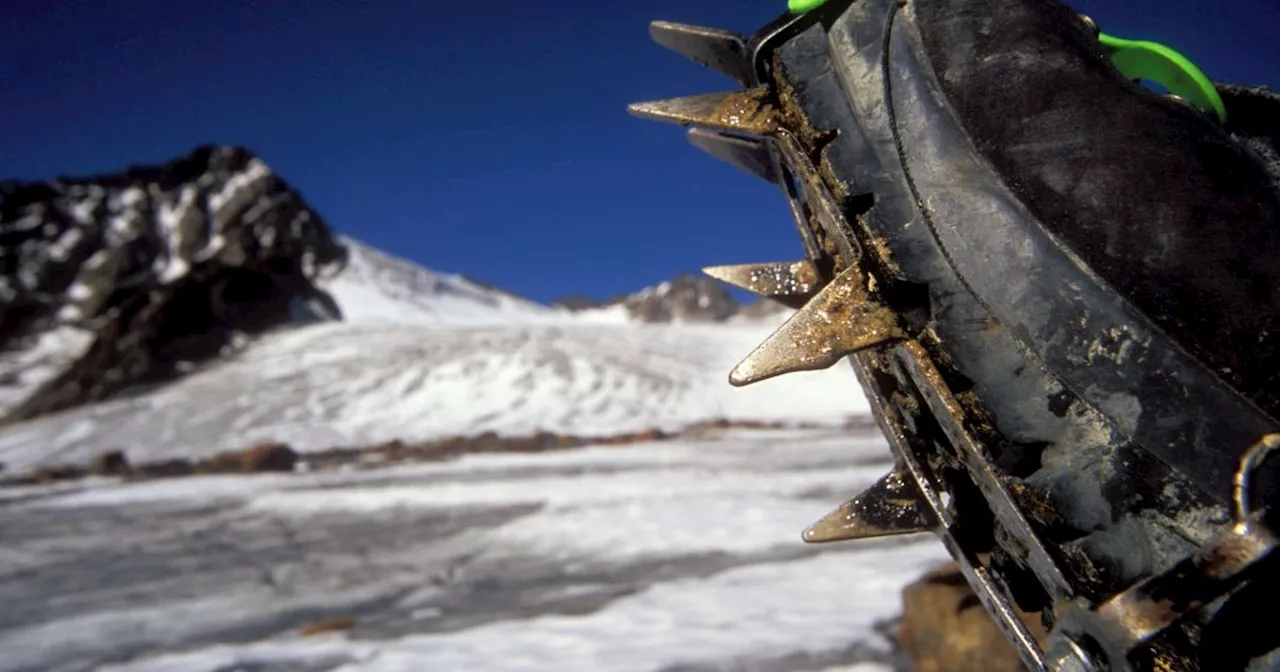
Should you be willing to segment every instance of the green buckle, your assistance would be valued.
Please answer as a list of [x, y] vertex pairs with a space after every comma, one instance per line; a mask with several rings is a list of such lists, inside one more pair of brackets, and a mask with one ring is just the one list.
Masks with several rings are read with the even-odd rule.
[[1223, 103], [1211, 80], [1195, 65], [1182, 55], [1165, 45], [1148, 41], [1129, 40], [1099, 33], [1098, 40], [1110, 57], [1114, 66], [1129, 80], [1148, 80], [1159, 84], [1172, 93], [1197, 108], [1216, 117], [1220, 123], [1226, 123], [1226, 111]]
[[798, 14], [810, 11], [823, 5], [828, 0], [788, 0], [788, 10], [794, 14]]

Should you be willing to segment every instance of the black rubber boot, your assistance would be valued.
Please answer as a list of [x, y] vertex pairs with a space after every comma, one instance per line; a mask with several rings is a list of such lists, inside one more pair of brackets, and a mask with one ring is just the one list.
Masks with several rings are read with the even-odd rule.
[[[853, 361], [899, 460], [906, 462], [938, 519], [936, 528], [990, 610], [1040, 610], [1051, 627], [1067, 602], [1099, 603], [1164, 572], [1231, 528], [1233, 485], [1243, 455], [1265, 435], [1279, 430], [1280, 234], [1280, 103], [1267, 91], [1222, 85], [1228, 125], [1126, 79], [1112, 65], [1091, 24], [1055, 0], [862, 0], [830, 3], [807, 16], [783, 16], [746, 42], [690, 30], [658, 41], [763, 90], [700, 115], [714, 125], [773, 139], [773, 170], [752, 146], [723, 143], [716, 155], [785, 185], [818, 268], [858, 265], [938, 376], [931, 379], [898, 350], [858, 351]], [[1195, 670], [1198, 625], [1162, 630], [1162, 645]], [[1051, 663], [1018, 624], [1003, 624], [1032, 667]], [[1275, 469], [1263, 468], [1251, 483], [1255, 506], [1275, 500]], [[800, 142], [817, 186], [777, 148], [790, 137]], [[745, 112], [756, 98], [777, 107], [780, 127]], [[843, 220], [820, 217], [824, 193]], [[754, 59], [745, 68], [733, 55]]]
[[[1087, 24], [1061, 4], [1039, 0], [925, 0], [904, 5], [887, 0], [854, 3], [830, 28], [801, 37], [778, 51], [787, 77], [813, 96], [798, 96], [812, 123], [841, 131], [826, 157], [837, 175], [876, 198], [869, 225], [917, 273], [905, 272], [905, 279], [968, 293], [1070, 391], [1143, 447], [1225, 499], [1239, 455], [1256, 437], [1278, 426], [1280, 354], [1274, 335], [1280, 327], [1280, 197], [1262, 162], [1224, 128], [1186, 105], [1164, 98], [1124, 79], [1110, 64]], [[830, 76], [803, 50], [810, 39], [829, 51]], [[840, 87], [848, 106], [831, 105], [822, 87]]]
[[[1280, 340], [1280, 208], [1275, 153], [1280, 106], [1267, 92], [1223, 86], [1229, 126], [1126, 79], [1112, 66], [1089, 24], [1061, 3], [1043, 0], [860, 0], [776, 48], [774, 77], [789, 84], [805, 121], [829, 139], [817, 152], [835, 191], [852, 195], [845, 213], [868, 241], [883, 241], [879, 268], [895, 283], [927, 287], [929, 317], [919, 328], [935, 337], [935, 350], [997, 431], [989, 446], [1028, 511], [1043, 510], [1035, 526], [1078, 594], [1097, 602], [1169, 566], [1218, 529], [1241, 454], [1263, 435], [1280, 429]], [[1019, 550], [996, 543], [993, 564], [1017, 600], [1048, 609], [1052, 600], [1017, 596], [1026, 567], [1003, 559]], [[1260, 498], [1273, 499], [1275, 478], [1259, 483]]]

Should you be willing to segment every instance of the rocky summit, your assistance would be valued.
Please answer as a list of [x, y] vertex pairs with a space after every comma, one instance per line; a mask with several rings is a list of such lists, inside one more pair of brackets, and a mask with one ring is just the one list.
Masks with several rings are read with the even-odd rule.
[[616, 297], [606, 301], [596, 301], [582, 295], [572, 296], [557, 301], [553, 304], [572, 311], [585, 311], [619, 306], [623, 307], [630, 318], [638, 322], [661, 323], [684, 322], [725, 322], [737, 317], [764, 317], [789, 311], [781, 304], [767, 300], [759, 300], [749, 303], [740, 302], [731, 295], [721, 283], [710, 278], [681, 274], [670, 280], [629, 295]]
[[162, 380], [218, 354], [240, 334], [260, 332], [280, 324], [339, 311], [316, 281], [340, 270], [347, 254], [318, 215], [256, 155], [242, 148], [205, 146], [166, 164], [133, 167], [119, 174], [38, 182], [0, 182], [0, 401], [4, 421], [14, 421], [113, 396], [132, 385]]

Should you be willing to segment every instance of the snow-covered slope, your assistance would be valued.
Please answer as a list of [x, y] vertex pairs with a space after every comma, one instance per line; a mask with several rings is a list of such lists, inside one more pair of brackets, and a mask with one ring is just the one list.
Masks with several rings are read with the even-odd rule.
[[[814, 546], [801, 543], [799, 530], [888, 471], [893, 457], [881, 437], [824, 431], [735, 431], [704, 438], [536, 454], [472, 455], [444, 464], [404, 464], [366, 471], [202, 477], [145, 482], [85, 484], [59, 497], [43, 486], [0, 508], [5, 539], [0, 576], [0, 672], [89, 669], [119, 672], [222, 672], [233, 670], [453, 671], [474, 672], [720, 670], [890, 672], [891, 655], [879, 624], [901, 610], [900, 587], [948, 555], [930, 536]], [[294, 634], [319, 618], [354, 617], [354, 631], [311, 638]]]
[[340, 242], [350, 251], [346, 268], [334, 278], [320, 284], [335, 300], [343, 312], [343, 321], [355, 324], [408, 324], [438, 326], [470, 326], [544, 322], [566, 316], [566, 311], [541, 305], [500, 290], [483, 286], [462, 276], [442, 274], [373, 248], [349, 237], [340, 237]]
[[727, 371], [769, 333], [771, 326], [590, 324], [534, 325], [439, 329], [410, 325], [357, 325], [327, 323], [277, 333], [254, 344], [237, 357], [143, 396], [91, 406], [28, 422], [0, 433], [0, 460], [13, 469], [39, 464], [86, 460], [107, 449], [123, 449], [133, 461], [202, 455], [263, 440], [282, 440], [304, 450], [396, 439], [412, 440], [489, 431], [519, 435], [544, 430], [596, 435], [659, 427], [674, 429], [702, 419], [721, 418], [840, 422], [867, 407], [851, 369], [844, 365], [822, 372], [796, 374], [737, 389], [727, 384]]
[[826, 372], [793, 375], [740, 390], [727, 384], [727, 372], [785, 319], [786, 314], [739, 315], [722, 322], [649, 323], [623, 305], [577, 312], [544, 306], [458, 276], [437, 273], [345, 237], [348, 265], [337, 276], [318, 280], [343, 312], [343, 321], [302, 324], [252, 338], [247, 348], [145, 394], [82, 407], [0, 430], [0, 460], [11, 472], [42, 464], [86, 461], [107, 450], [123, 450], [132, 461], [201, 456], [266, 440], [284, 441], [302, 450], [495, 431], [508, 434], [530, 434], [541, 430], [599, 436], [652, 428], [673, 429], [714, 418], [841, 422], [867, 408], [856, 379], [846, 365]]

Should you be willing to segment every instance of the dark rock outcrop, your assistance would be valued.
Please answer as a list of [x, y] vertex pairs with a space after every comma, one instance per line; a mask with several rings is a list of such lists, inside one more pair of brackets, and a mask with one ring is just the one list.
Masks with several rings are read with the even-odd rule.
[[607, 307], [622, 301], [627, 297], [620, 296], [610, 300], [596, 300], [581, 294], [576, 294], [552, 301], [550, 305], [566, 309], [575, 312], [597, 308]]
[[329, 633], [347, 631], [352, 629], [356, 626], [357, 620], [354, 616], [346, 615], [348, 616], [339, 616], [321, 619], [310, 623], [299, 631], [299, 635], [305, 637], [320, 635]]
[[92, 465], [92, 472], [96, 474], [105, 476], [122, 475], [127, 474], [130, 470], [130, 465], [123, 451], [115, 450], [104, 453], [96, 458]]
[[[915, 672], [1022, 672], [1026, 669], [1013, 646], [1005, 637], [969, 586], [956, 563], [948, 563], [906, 587], [903, 592], [903, 616], [898, 627], [898, 642]], [[1019, 612], [1020, 618], [1043, 645], [1047, 636], [1037, 614]]]
[[241, 453], [240, 466], [241, 471], [248, 473], [271, 472], [289, 472], [293, 471], [298, 460], [298, 455], [292, 448], [285, 444], [273, 442], [267, 442], [252, 447]]
[[[347, 254], [318, 215], [257, 156], [241, 148], [207, 146], [163, 165], [132, 167], [119, 174], [80, 178], [60, 178], [49, 183], [0, 182], [0, 386], [5, 386], [0, 417], [11, 422], [110, 397], [136, 385], [162, 381], [222, 352], [240, 334], [251, 334], [319, 314], [338, 317], [340, 310], [315, 282], [340, 270]], [[73, 352], [62, 346], [53, 356], [30, 357], [45, 337], [72, 332], [81, 346]]]
[[630, 296], [625, 302], [630, 313], [635, 317], [646, 322], [722, 322], [737, 312], [738, 305], [722, 284], [714, 280], [690, 275], [680, 275], [673, 279]]
[[169, 478], [199, 475], [306, 471], [352, 467], [372, 468], [389, 463], [449, 460], [466, 454], [489, 453], [536, 453], [590, 446], [617, 446], [653, 443], [688, 437], [704, 437], [715, 432], [731, 429], [801, 429], [821, 426], [805, 423], [717, 418], [694, 423], [674, 431], [653, 428], [608, 435], [579, 435], [540, 431], [530, 435], [502, 436], [492, 430], [469, 436], [459, 435], [418, 442], [408, 442], [397, 439], [371, 445], [332, 448], [300, 454], [287, 444], [268, 441], [240, 450], [223, 451], [201, 459], [176, 458], [150, 462], [131, 463], [122, 451], [109, 451], [87, 465], [68, 463], [42, 465], [29, 472], [0, 478], [0, 487], [18, 486], [79, 479], [92, 475], [117, 476], [133, 479]]

